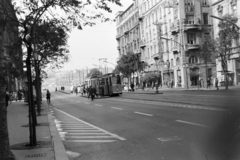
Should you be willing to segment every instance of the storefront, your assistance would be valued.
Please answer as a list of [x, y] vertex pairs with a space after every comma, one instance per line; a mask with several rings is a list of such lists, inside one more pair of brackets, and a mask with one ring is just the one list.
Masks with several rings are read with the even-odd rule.
[[190, 86], [197, 86], [198, 85], [199, 75], [199, 68], [197, 67], [193, 67], [195, 68], [190, 68]]

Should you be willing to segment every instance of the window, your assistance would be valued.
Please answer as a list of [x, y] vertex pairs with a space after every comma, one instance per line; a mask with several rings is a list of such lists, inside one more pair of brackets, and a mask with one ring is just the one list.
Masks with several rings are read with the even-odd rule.
[[189, 59], [189, 64], [193, 64], [198, 63], [198, 60], [196, 56], [191, 56]]
[[234, 5], [232, 7], [232, 14], [235, 16], [237, 16], [237, 7], [238, 6]]
[[202, 0], [202, 6], [207, 6], [208, 4], [208, 0]]
[[187, 40], [188, 44], [195, 44], [195, 41], [196, 37], [195, 33], [188, 33], [187, 36]]
[[193, 0], [185, 0], [185, 5], [188, 6], [193, 6], [194, 5]]
[[203, 21], [204, 25], [207, 25], [208, 23], [208, 13], [203, 13]]
[[175, 65], [173, 63], [173, 59], [171, 59], [171, 66]]

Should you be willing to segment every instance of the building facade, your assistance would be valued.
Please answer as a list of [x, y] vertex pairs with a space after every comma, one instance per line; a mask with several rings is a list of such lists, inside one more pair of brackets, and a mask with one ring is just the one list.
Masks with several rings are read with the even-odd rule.
[[[14, 91], [22, 89], [23, 77], [23, 67], [22, 54], [21, 43], [19, 43], [18, 34], [18, 22], [13, 6], [10, 1], [2, 0], [1, 3], [1, 7], [5, 8], [1, 10], [0, 31], [0, 46], [2, 53], [1, 57], [3, 61], [4, 67], [6, 69], [7, 79], [8, 84], [7, 85], [7, 89], [10, 91]], [[5, 19], [1, 16], [5, 14]]]
[[138, 3], [140, 32], [140, 44], [141, 60], [147, 62], [148, 65], [145, 70], [147, 72], [161, 72], [161, 83], [163, 87], [170, 87], [171, 84], [175, 87], [193, 87], [198, 86], [199, 80], [202, 80], [202, 85], [205, 81], [205, 88], [207, 79], [216, 77], [216, 70], [215, 61], [201, 52], [201, 40], [203, 35], [206, 34], [212, 35], [212, 23], [210, 18], [211, 12], [211, 4], [206, 0], [139, 0]]
[[[125, 11], [121, 11], [117, 13], [116, 17], [117, 33], [116, 39], [118, 44], [118, 46], [117, 48], [119, 53], [119, 57], [122, 57], [120, 56], [128, 53], [128, 52], [140, 55], [140, 32], [139, 21], [138, 0], [135, 0]], [[131, 74], [131, 77], [136, 86], [137, 85], [139, 84], [139, 74], [138, 72]], [[124, 79], [124, 83], [128, 83], [128, 79]]]
[[[240, 17], [240, 0], [212, 0], [212, 12], [214, 16], [222, 18], [221, 17], [227, 14], [229, 14], [233, 15], [238, 18]], [[239, 85], [240, 83], [240, 57], [239, 48], [240, 42], [239, 44], [239, 39], [235, 40], [234, 39], [233, 45], [232, 54], [229, 61], [228, 62], [228, 67], [229, 85]], [[221, 60], [219, 59], [216, 60], [217, 68], [217, 76], [220, 81], [225, 81], [224, 78], [223, 72], [222, 71]], [[219, 28], [218, 27], [219, 19], [213, 18], [213, 23], [214, 35], [215, 39], [218, 35]], [[238, 19], [238, 22], [235, 24], [240, 27], [240, 22]]]

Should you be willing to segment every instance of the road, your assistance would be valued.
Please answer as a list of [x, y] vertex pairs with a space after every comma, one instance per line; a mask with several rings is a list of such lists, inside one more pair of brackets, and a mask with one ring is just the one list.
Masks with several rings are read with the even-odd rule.
[[[162, 159], [169, 160], [225, 160], [240, 159], [239, 149], [240, 149], [239, 121], [240, 119], [237, 101], [235, 101], [237, 95], [234, 91], [233, 95], [226, 93], [227, 98], [222, 94], [202, 93], [197, 91], [195, 96], [190, 92], [170, 92], [163, 95], [156, 95], [134, 94], [125, 93], [120, 97], [114, 97], [91, 100], [83, 97], [56, 92], [52, 94], [51, 108], [56, 119], [55, 121], [67, 151], [75, 152], [81, 155], [74, 159], [81, 160], [158, 160]], [[148, 101], [142, 97], [151, 96], [152, 100]], [[226, 104], [232, 105], [226, 107]]]

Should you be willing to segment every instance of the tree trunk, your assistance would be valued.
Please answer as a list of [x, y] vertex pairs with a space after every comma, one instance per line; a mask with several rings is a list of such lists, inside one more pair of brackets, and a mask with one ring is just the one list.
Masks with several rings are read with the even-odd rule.
[[[4, 74], [1, 74], [0, 77], [0, 112], [0, 160], [15, 160], [15, 158], [10, 149], [9, 139], [7, 123], [7, 110], [5, 102], [5, 93], [7, 84], [6, 82], [6, 78]], [[0, 64], [3, 64], [3, 62], [0, 62]]]
[[[7, 85], [7, 72], [5, 67], [4, 66], [4, 56], [2, 50], [2, 41], [0, 41], [0, 51], [1, 49], [0, 56], [0, 68], [1, 72], [0, 77], [0, 160], [15, 160], [15, 157], [12, 153], [10, 149], [9, 137], [8, 133], [7, 120], [7, 110], [5, 102], [5, 97]], [[0, 33], [2, 34], [2, 30]]]
[[227, 74], [228, 68], [227, 63], [223, 63], [222, 67], [223, 69], [224, 75], [225, 85], [225, 89], [228, 90], [228, 75], [227, 77], [228, 72]]

